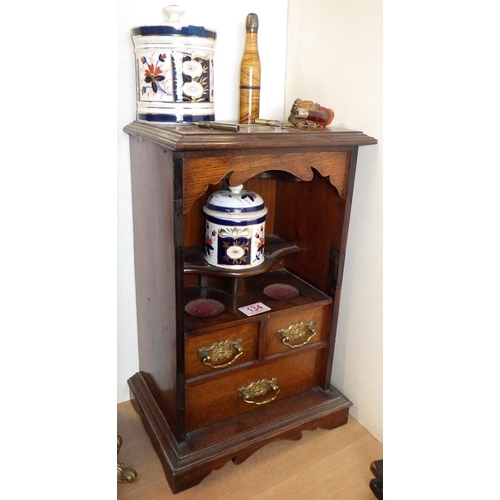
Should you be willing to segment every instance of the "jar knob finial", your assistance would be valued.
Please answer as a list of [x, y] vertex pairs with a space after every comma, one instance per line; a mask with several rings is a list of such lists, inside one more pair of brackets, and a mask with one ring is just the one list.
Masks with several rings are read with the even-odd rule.
[[176, 5], [169, 5], [171, 6], [164, 7], [162, 12], [167, 18], [168, 24], [174, 27], [178, 27], [182, 25], [180, 18], [185, 12], [180, 6]]
[[240, 184], [236, 186], [229, 186], [229, 190], [233, 193], [235, 194], [239, 194], [243, 189], [243, 184]]

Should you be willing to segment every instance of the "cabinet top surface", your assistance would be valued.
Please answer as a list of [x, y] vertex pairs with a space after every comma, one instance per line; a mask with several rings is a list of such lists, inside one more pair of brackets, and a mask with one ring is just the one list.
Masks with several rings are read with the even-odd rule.
[[151, 124], [134, 121], [123, 129], [127, 134], [144, 138], [157, 143], [175, 151], [189, 151], [219, 149], [248, 149], [271, 148], [306, 147], [348, 147], [377, 144], [377, 140], [359, 131], [355, 131], [333, 127], [329, 127], [312, 130], [295, 128], [282, 128], [263, 125], [246, 125], [240, 124], [239, 132], [202, 128], [195, 124]]

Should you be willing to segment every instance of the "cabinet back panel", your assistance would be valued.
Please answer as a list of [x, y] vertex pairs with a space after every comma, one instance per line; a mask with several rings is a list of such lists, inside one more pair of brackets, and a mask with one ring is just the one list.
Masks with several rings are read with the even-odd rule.
[[328, 279], [332, 265], [332, 251], [340, 252], [345, 208], [345, 202], [338, 194], [335, 188], [324, 178], [316, 174], [310, 182], [292, 182], [280, 181], [276, 191], [276, 206], [281, 208], [276, 210], [274, 225], [276, 235], [287, 240], [295, 242], [302, 251], [287, 257], [286, 262], [287, 268], [324, 292], [328, 293]]

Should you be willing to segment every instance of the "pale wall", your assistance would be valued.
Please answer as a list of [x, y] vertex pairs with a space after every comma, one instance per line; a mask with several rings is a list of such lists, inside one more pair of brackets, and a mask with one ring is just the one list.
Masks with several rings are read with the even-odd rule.
[[[200, 0], [185, 0], [177, 3], [187, 12], [181, 19], [186, 24], [201, 25], [218, 31], [215, 52], [215, 112], [217, 120], [236, 120], [238, 113], [239, 68], [245, 40], [245, 21], [248, 13], [255, 12], [259, 17], [259, 46], [262, 72], [261, 115], [281, 118], [283, 114], [286, 50], [287, 0], [236, 2], [232, 0], [217, 0], [209, 2]], [[133, 253], [132, 203], [131, 196], [128, 136], [122, 128], [135, 119], [135, 59], [130, 30], [134, 26], [160, 24], [166, 21], [161, 9], [172, 3], [165, 0], [120, 0], [118, 7], [117, 32], [117, 66], [118, 72], [117, 99], [118, 103], [117, 136], [118, 177], [117, 181], [118, 215], [118, 329], [117, 336], [118, 346], [117, 371], [118, 403], [130, 399], [126, 380], [139, 370], [138, 360]]]
[[313, 100], [333, 109], [335, 113], [334, 126], [360, 130], [378, 139], [379, 145], [360, 147], [358, 165], [353, 200], [332, 381], [353, 403], [351, 414], [376, 437], [382, 441], [382, 191], [382, 0], [311, 0], [307, 3], [299, 0], [289, 0], [289, 20], [285, 101], [292, 102], [296, 98]]
[[[193, 0], [180, 3], [189, 14], [184, 17], [185, 23], [200, 24], [218, 31], [216, 51], [216, 88], [215, 107], [217, 120], [235, 120], [237, 113], [237, 75], [243, 47], [245, 17], [248, 12], [257, 12], [260, 20], [259, 47], [262, 68], [262, 84], [261, 117], [285, 119], [291, 104], [296, 97], [314, 100], [334, 109], [336, 116], [332, 125], [361, 130], [382, 142], [382, 0], [311, 0], [307, 3], [295, 0], [236, 2], [230, 0], [207, 2]], [[373, 434], [382, 441], [382, 144], [360, 148], [357, 179], [354, 195], [333, 376], [333, 383], [353, 401], [352, 414]], [[121, 83], [118, 98], [118, 340], [118, 403], [129, 398], [126, 380], [138, 370], [134, 282], [128, 138], [121, 129], [135, 117], [134, 68], [133, 46], [129, 36], [131, 26], [161, 22], [161, 9], [169, 2], [121, 0], [118, 14], [118, 70]], [[289, 31], [287, 36], [287, 5]]]

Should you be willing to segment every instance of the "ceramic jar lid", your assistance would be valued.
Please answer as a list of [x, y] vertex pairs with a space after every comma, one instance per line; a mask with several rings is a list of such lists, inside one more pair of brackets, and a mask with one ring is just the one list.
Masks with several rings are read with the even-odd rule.
[[261, 196], [253, 191], [243, 190], [243, 184], [234, 187], [230, 186], [228, 190], [222, 190], [211, 193], [203, 210], [207, 215], [218, 216], [224, 216], [233, 220], [242, 220], [250, 218], [254, 219], [267, 213], [267, 209]]
[[174, 4], [163, 9], [163, 14], [167, 17], [168, 22], [164, 24], [151, 26], [141, 26], [132, 29], [132, 36], [147, 36], [158, 35], [162, 36], [169, 35], [180, 35], [189, 37], [193, 36], [194, 37], [207, 38], [215, 40], [216, 38], [216, 32], [212, 30], [207, 29], [202, 26], [197, 26], [189, 25], [183, 26], [179, 19], [184, 14], [184, 10]]

